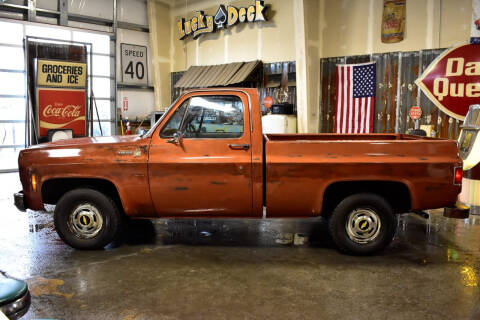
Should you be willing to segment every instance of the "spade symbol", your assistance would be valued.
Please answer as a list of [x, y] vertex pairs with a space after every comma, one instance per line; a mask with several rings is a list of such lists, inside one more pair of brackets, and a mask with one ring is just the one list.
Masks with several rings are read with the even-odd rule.
[[227, 19], [225, 7], [222, 5], [220, 5], [214, 19], [214, 21], [218, 29], [224, 28], [224, 25]]

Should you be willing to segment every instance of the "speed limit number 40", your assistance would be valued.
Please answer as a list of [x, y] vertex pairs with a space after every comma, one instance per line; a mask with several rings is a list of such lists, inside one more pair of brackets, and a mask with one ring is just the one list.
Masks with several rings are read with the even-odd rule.
[[143, 46], [121, 43], [121, 54], [122, 76], [122, 83], [133, 84], [146, 85], [148, 84], [147, 61], [147, 47]]

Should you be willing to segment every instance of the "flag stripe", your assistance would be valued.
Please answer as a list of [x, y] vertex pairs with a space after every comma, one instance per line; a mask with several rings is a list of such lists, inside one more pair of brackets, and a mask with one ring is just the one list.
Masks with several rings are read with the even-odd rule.
[[361, 103], [361, 116], [360, 120], [361, 124], [359, 133], [360, 132], [365, 132], [365, 125], [364, 121], [365, 117], [365, 99], [363, 98], [360, 99]]
[[373, 118], [374, 112], [374, 98], [372, 97], [369, 98], [370, 108], [370, 112], [371, 116], [366, 119], [369, 119], [369, 132], [372, 133], [373, 133], [373, 124], [374, 116]]
[[349, 103], [349, 107], [348, 105], [349, 111], [349, 121], [348, 123], [349, 127], [348, 132], [351, 133], [353, 132], [352, 126], [353, 122], [353, 68], [351, 67], [349, 67], [349, 75], [348, 79], [349, 87], [349, 93], [348, 91], [349, 97], [348, 101]]
[[342, 67], [338, 65], [337, 70], [337, 107], [336, 120], [337, 128], [336, 132], [341, 132], [340, 128], [341, 128], [342, 104], [342, 87], [341, 82], [342, 84], [341, 77], [341, 73]]
[[353, 124], [354, 124], [353, 130], [355, 131], [353, 132], [358, 132], [358, 99], [355, 99], [355, 119]]
[[347, 99], [348, 87], [347, 76], [348, 68], [344, 66], [342, 76], [343, 90], [344, 98], [342, 108], [342, 132], [345, 132], [346, 128], [346, 121], [348, 114], [348, 107], [347, 109], [348, 103]]
[[371, 102], [370, 98], [367, 98], [367, 116], [365, 117], [366, 123], [366, 133], [370, 133], [370, 122]]

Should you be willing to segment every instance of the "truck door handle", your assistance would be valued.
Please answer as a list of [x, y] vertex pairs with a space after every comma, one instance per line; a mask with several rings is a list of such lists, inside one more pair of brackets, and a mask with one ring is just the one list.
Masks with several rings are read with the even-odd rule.
[[229, 144], [229, 146], [231, 149], [238, 150], [247, 150], [251, 147], [250, 146], [249, 144]]

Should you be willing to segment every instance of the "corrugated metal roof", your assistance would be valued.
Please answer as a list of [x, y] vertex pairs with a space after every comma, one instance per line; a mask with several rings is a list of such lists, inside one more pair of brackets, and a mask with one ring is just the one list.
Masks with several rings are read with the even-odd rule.
[[196, 66], [193, 66], [188, 69], [189, 75], [187, 78], [185, 75], [187, 73], [186, 71], [183, 75], [177, 82], [175, 86], [176, 87], [185, 87], [190, 80], [192, 78], [193, 78], [195, 73], [200, 70], [200, 67]]
[[256, 67], [260, 62], [260, 61], [256, 60], [258, 61], [253, 61], [243, 64], [242, 66], [234, 76], [228, 81], [227, 85], [233, 84], [245, 81], [246, 78], [254, 71]]
[[193, 66], [188, 69], [174, 86], [176, 88], [192, 88], [209, 87], [230, 85], [240, 83], [246, 80], [248, 76], [252, 73], [261, 61], [257, 61], [233, 63], [209, 66]]

